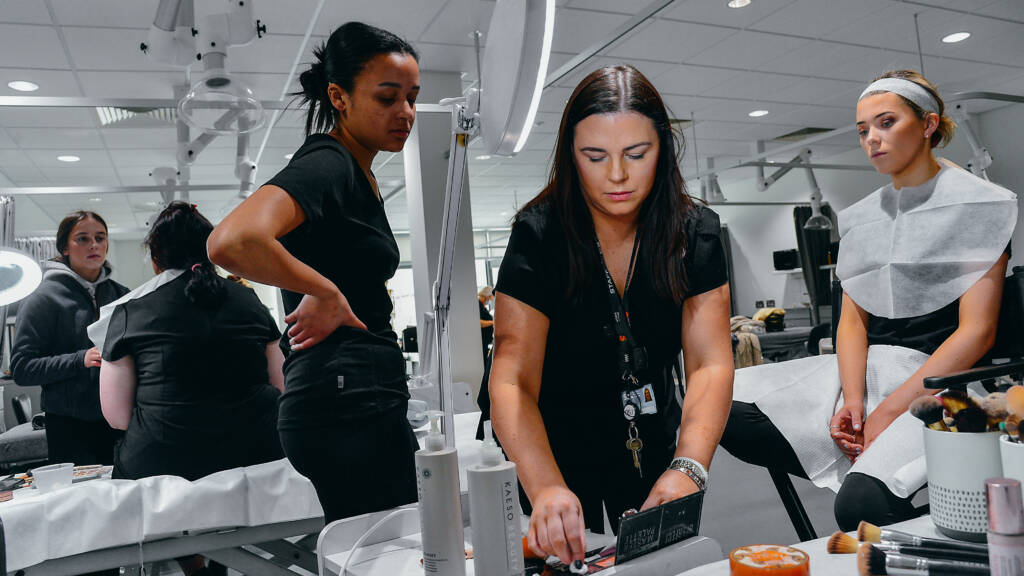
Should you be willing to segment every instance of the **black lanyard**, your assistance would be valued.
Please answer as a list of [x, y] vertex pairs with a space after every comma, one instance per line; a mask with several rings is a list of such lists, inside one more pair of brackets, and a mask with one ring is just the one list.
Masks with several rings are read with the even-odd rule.
[[634, 373], [647, 368], [647, 359], [645, 347], [639, 345], [633, 336], [630, 327], [628, 304], [628, 291], [633, 273], [640, 242], [640, 229], [636, 233], [622, 296], [620, 297], [604, 259], [599, 240], [595, 233], [595, 243], [605, 275], [614, 327], [618, 340], [617, 360], [623, 381], [624, 388], [630, 389], [635, 388], [638, 382]]

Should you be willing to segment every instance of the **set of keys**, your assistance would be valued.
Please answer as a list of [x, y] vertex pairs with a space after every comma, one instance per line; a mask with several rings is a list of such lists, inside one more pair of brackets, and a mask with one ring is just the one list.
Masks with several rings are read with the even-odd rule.
[[643, 447], [643, 443], [638, 434], [638, 430], [634, 421], [630, 421], [629, 426], [628, 438], [626, 442], [626, 448], [631, 451], [634, 465], [640, 475], [641, 479], [643, 477], [640, 460], [640, 453]]

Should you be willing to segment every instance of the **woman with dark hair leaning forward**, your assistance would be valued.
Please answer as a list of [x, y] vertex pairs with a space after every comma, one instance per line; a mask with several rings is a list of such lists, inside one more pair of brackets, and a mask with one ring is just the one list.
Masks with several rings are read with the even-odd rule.
[[[173, 201], [155, 220], [145, 240], [157, 276], [103, 309], [100, 320], [89, 327], [89, 335], [104, 357], [100, 373], [100, 397], [103, 413], [112, 428], [126, 431], [115, 449], [113, 477], [135, 479], [170, 474], [193, 481], [218, 471], [268, 462], [284, 457], [276, 429], [277, 400], [284, 381], [281, 372], [282, 355], [276, 344], [281, 335], [272, 317], [251, 289], [219, 276], [206, 255], [206, 240], [214, 227], [193, 205]], [[203, 558], [199, 555], [177, 559], [185, 576], [206, 574]]]
[[211, 236], [208, 245], [212, 261], [246, 278], [281, 288], [289, 328], [281, 343], [287, 357], [284, 364], [285, 390], [280, 402], [279, 429], [284, 450], [295, 469], [314, 482], [327, 522], [416, 501], [414, 451], [419, 447], [406, 418], [407, 390], [404, 359], [390, 324], [392, 304], [385, 285], [399, 264], [399, 254], [370, 165], [378, 151], [401, 151], [415, 119], [415, 102], [420, 88], [417, 52], [407, 43], [389, 32], [353, 21], [338, 28], [314, 54], [317, 61], [300, 76], [303, 97], [308, 104], [307, 139], [286, 167], [225, 218]]
[[[549, 185], [517, 214], [496, 286], [495, 349], [489, 386], [494, 427], [510, 459], [517, 463], [521, 482], [532, 507], [528, 543], [538, 553], [558, 555], [566, 563], [584, 558], [584, 528], [603, 533], [605, 510], [615, 531], [621, 514], [629, 508], [646, 509], [705, 488], [708, 469], [728, 414], [733, 369], [729, 325], [729, 294], [717, 214], [687, 197], [678, 165], [678, 149], [663, 100], [647, 79], [633, 67], [616, 65], [593, 72], [576, 87], [563, 113]], [[670, 369], [683, 349], [687, 386], [683, 410], [677, 404]]]
[[86, 332], [87, 326], [98, 318], [100, 307], [121, 297], [128, 289], [110, 278], [111, 268], [106, 259], [108, 248], [108, 231], [104, 220], [94, 212], [76, 211], [64, 218], [58, 227], [56, 246], [60, 256], [42, 264], [44, 274], [41, 286], [20, 305], [18, 312], [11, 361], [12, 374], [18, 386], [42, 386], [42, 409], [47, 415], [46, 435], [49, 461], [81, 464], [112, 464], [116, 432], [105, 423], [100, 407], [99, 380], [100, 352], [90, 342]]
[[915, 71], [888, 72], [866, 88], [857, 103], [856, 120], [861, 146], [878, 172], [890, 176], [893, 181], [838, 214], [842, 246], [836, 270], [844, 289], [841, 315], [837, 329], [836, 354], [737, 370], [733, 408], [721, 443], [730, 453], [751, 464], [776, 467], [836, 491], [835, 516], [841, 530], [850, 531], [863, 520], [883, 526], [919, 515], [910, 500], [925, 484], [921, 422], [906, 411], [916, 397], [935, 392], [923, 388], [923, 378], [965, 370], [981, 359], [994, 343], [1011, 236], [1016, 222], [1016, 195], [933, 155], [932, 148], [950, 141], [955, 128], [935, 87]]

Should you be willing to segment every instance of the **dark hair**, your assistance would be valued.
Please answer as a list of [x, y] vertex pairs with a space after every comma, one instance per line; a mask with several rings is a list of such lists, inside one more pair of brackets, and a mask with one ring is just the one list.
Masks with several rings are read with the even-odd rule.
[[665, 263], [651, 269], [655, 291], [662, 297], [681, 305], [685, 297], [686, 281], [683, 260], [686, 250], [685, 225], [696, 205], [688, 195], [678, 164], [683, 147], [682, 135], [673, 129], [667, 109], [659, 93], [645, 76], [631, 65], [602, 67], [588, 75], [574, 90], [566, 106], [560, 125], [549, 182], [539, 195], [526, 204], [516, 217], [533, 206], [549, 203], [560, 220], [569, 253], [569, 279], [566, 295], [570, 300], [579, 294], [587, 278], [591, 278], [599, 264], [599, 256], [593, 241], [594, 233], [593, 221], [582, 192], [574, 157], [575, 126], [590, 115], [623, 112], [635, 112], [650, 118], [658, 135], [660, 148], [655, 179], [650, 193], [641, 207], [638, 222], [642, 240], [641, 250]]
[[391, 32], [359, 22], [348, 22], [334, 30], [327, 40], [312, 51], [316, 61], [298, 77], [302, 90], [292, 94], [301, 98], [308, 107], [305, 131], [306, 135], [330, 131], [339, 121], [338, 112], [333, 106], [327, 92], [329, 83], [336, 84], [348, 93], [352, 93], [356, 77], [361, 73], [369, 60], [380, 54], [399, 53], [409, 54], [418, 61], [418, 54], [410, 44]]
[[[955, 122], [945, 114], [945, 104], [938, 92], [937, 88], [918, 72], [913, 70], [893, 70], [885, 73], [873, 80], [875, 81], [886, 78], [897, 78], [910, 81], [925, 89], [934, 99], [938, 106], [939, 123], [936, 129], [930, 136], [930, 148], [945, 146], [953, 137], [956, 127]], [[929, 113], [915, 103], [900, 95], [901, 100], [911, 109], [920, 120], [924, 121]]]
[[64, 260], [64, 253], [67, 249], [69, 240], [73, 229], [76, 224], [84, 220], [91, 219], [96, 221], [102, 225], [106, 232], [108, 228], [103, 218], [96, 213], [91, 211], [78, 210], [67, 215], [59, 224], [56, 239], [56, 247], [59, 254], [58, 258]]
[[184, 269], [186, 274], [191, 274], [185, 289], [185, 294], [191, 302], [205, 308], [214, 307], [221, 302], [225, 294], [225, 289], [222, 285], [214, 267], [207, 254], [206, 243], [214, 227], [193, 205], [174, 200], [157, 217], [143, 243], [148, 248], [151, 258], [160, 269]]

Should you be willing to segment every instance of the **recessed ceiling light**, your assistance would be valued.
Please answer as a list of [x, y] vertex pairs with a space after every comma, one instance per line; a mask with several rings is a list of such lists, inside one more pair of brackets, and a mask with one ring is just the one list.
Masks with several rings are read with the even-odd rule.
[[56, 157], [59, 161], [71, 163], [80, 161], [80, 157], [73, 155], [61, 155]]
[[492, 156], [484, 154], [486, 155], [479, 155], [474, 158], [477, 160], [488, 160], [492, 158], [490, 157]]
[[285, 155], [284, 154], [284, 158], [289, 160], [292, 159], [294, 153], [289, 153]]
[[36, 84], [28, 81], [16, 80], [8, 83], [8, 86], [12, 89], [23, 92], [30, 92], [38, 90], [39, 86]]
[[770, 111], [761, 109], [762, 110], [757, 110], [751, 111], [748, 115], [748, 116], [753, 117], [761, 117], [769, 114], [769, 112]]
[[740, 8], [748, 6], [751, 2], [751, 0], [731, 0], [726, 4], [730, 8]]
[[102, 202], [103, 199], [100, 197], [93, 197], [89, 199], [92, 202]]
[[942, 42], [947, 43], [957, 43], [962, 41], [970, 37], [972, 35], [968, 32], [959, 32], [950, 34], [942, 38]]

